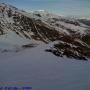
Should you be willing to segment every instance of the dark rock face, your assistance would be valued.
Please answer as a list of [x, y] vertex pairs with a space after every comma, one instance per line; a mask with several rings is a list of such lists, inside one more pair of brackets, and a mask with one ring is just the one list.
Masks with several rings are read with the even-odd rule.
[[[59, 32], [54, 30], [54, 28], [48, 27], [42, 22], [38, 22], [33, 19], [29, 18], [25, 16], [22, 15], [20, 16], [13, 17], [13, 18], [15, 22], [14, 24], [16, 28], [17, 25], [18, 27], [21, 26], [22, 27], [21, 29], [20, 27], [19, 32], [18, 31], [19, 30], [14, 30], [16, 29], [13, 30], [17, 32], [19, 33], [17, 34], [19, 34], [20, 31], [21, 32], [25, 37], [30, 39], [30, 37], [36, 40], [38, 40], [42, 41], [47, 42], [46, 39], [49, 40], [53, 41], [59, 39], [60, 34], [59, 33]], [[34, 34], [32, 35], [31, 35], [28, 33], [32, 32]], [[26, 34], [24, 33], [26, 32], [29, 34]]]
[[[61, 40], [58, 44], [54, 44], [54, 46], [52, 48], [48, 49], [45, 50], [48, 52], [52, 52], [54, 55], [59, 56], [61, 57], [66, 56], [69, 58], [74, 58], [80, 60], [87, 60], [87, 58], [90, 58], [90, 46], [79, 39], [77, 38], [73, 38], [69, 36], [65, 36], [60, 39]], [[87, 41], [86, 39], [85, 42]]]
[[[84, 35], [82, 35], [76, 31], [71, 28], [65, 26], [68, 26], [68, 24], [77, 28], [78, 27], [82, 28], [81, 24], [79, 23], [82, 23], [86, 25], [90, 26], [90, 21], [84, 20], [71, 20], [64, 18], [49, 18], [47, 17], [49, 21], [44, 21], [43, 23], [43, 20], [39, 19], [32, 18], [31, 16], [27, 16], [24, 11], [19, 11], [17, 8], [10, 6], [9, 7], [5, 4], [2, 5], [0, 5], [0, 35], [4, 35], [8, 29], [12, 31], [18, 35], [18, 36], [22, 37], [22, 36], [28, 39], [33, 39], [39, 41], [41, 41], [45, 43], [49, 43], [51, 42], [58, 41], [58, 44], [53, 44], [53, 47], [49, 49], [46, 49], [47, 52], [50, 52], [59, 57], [67, 56], [69, 58], [73, 58], [81, 60], [87, 60], [87, 58], [90, 58], [90, 27], [86, 28], [86, 32], [88, 32]], [[31, 45], [24, 45], [21, 47], [26, 48], [33, 47], [33, 45], [29, 44]], [[40, 14], [35, 15], [39, 18], [43, 17]], [[68, 36], [65, 32], [64, 34], [63, 31], [66, 30], [69, 34]], [[60, 24], [62, 23], [65, 23], [65, 25]], [[58, 29], [58, 30], [54, 27], [56, 26]], [[60, 23], [55, 23], [57, 22], [62, 22]], [[8, 17], [9, 21], [7, 19]], [[61, 30], [62, 28], [62, 31]]]
[[79, 19], [80, 22], [89, 26], [90, 26], [90, 20], [84, 19]]
[[[49, 25], [49, 27], [44, 23], [40, 21], [34, 20], [33, 18], [29, 17], [28, 17], [17, 11], [13, 11], [10, 7], [7, 11], [7, 6], [3, 6], [1, 9], [1, 14], [2, 12], [3, 16], [6, 14], [4, 14], [6, 11], [8, 18], [12, 18], [13, 23], [9, 23], [8, 21], [6, 26], [10, 27], [8, 28], [12, 30], [17, 34], [20, 35], [21, 34], [25, 37], [29, 39], [34, 38], [32, 39], [39, 40], [44, 42], [48, 42], [50, 39], [50, 41], [54, 41], [58, 39], [59, 39], [60, 34], [59, 33], [58, 31], [54, 30], [54, 28], [51, 28]], [[2, 29], [0, 26], [1, 35], [3, 33], [1, 29]], [[32, 31], [33, 35], [30, 34]]]
[[3, 35], [4, 33], [1, 26], [0, 27], [0, 35]]
[[74, 58], [80, 60], [87, 60], [87, 58], [90, 58], [90, 48], [85, 46], [80, 43], [76, 41], [73, 41], [73, 43], [69, 43], [65, 42], [64, 43], [60, 42], [58, 44], [54, 44], [54, 46], [52, 48], [48, 49], [45, 50], [48, 52], [50, 52], [57, 56], [63, 57], [64, 56], [65, 56], [69, 58]]
[[83, 41], [89, 45], [90, 45], [90, 35], [86, 35], [82, 37], [82, 41]]

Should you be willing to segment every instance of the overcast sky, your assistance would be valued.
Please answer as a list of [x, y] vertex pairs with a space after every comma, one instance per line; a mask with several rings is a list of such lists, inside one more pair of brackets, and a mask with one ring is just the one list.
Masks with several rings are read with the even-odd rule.
[[4, 2], [15, 6], [21, 9], [28, 10], [26, 11], [37, 10], [42, 10], [43, 9], [48, 11], [51, 12], [58, 14], [68, 15], [81, 16], [86, 17], [90, 17], [90, 0], [0, 0], [0, 2]]

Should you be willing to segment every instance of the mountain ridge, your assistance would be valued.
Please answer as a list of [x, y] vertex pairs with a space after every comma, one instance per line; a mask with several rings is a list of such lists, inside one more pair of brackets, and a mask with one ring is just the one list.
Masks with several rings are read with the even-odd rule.
[[[57, 56], [63, 57], [64, 56], [65, 56], [69, 58], [73, 58], [81, 60], [88, 60], [86, 59], [90, 58], [90, 20], [84, 19], [69, 18], [67, 17], [55, 15], [51, 13], [46, 13], [39, 11], [34, 12], [30, 13], [28, 13], [24, 11], [20, 10], [15, 7], [2, 3], [4, 4], [0, 4], [0, 40], [1, 38], [0, 43], [1, 41], [4, 42], [9, 41], [9, 43], [14, 44], [18, 44], [20, 40], [22, 42], [21, 46], [22, 46], [29, 43], [33, 40], [37, 42], [42, 42], [46, 44], [48, 44], [51, 42], [53, 42], [53, 43], [52, 49], [50, 46], [50, 48], [45, 50], [46, 52], [50, 52]], [[54, 42], [57, 41], [59, 42], [56, 45]]]

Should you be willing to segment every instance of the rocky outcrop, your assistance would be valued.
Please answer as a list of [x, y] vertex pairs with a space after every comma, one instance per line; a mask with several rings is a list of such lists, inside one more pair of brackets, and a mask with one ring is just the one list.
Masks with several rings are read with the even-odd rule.
[[[34, 12], [30, 14], [24, 11], [19, 10], [16, 8], [12, 6], [4, 4], [0, 4], [0, 36], [3, 35], [3, 36], [7, 34], [7, 36], [11, 34], [8, 34], [12, 31], [13, 33], [22, 38], [24, 38], [32, 40], [40, 41], [48, 44], [48, 43], [52, 42], [54, 43], [54, 41], [58, 41], [58, 43], [56, 44], [53, 44], [52, 48], [48, 49], [45, 50], [48, 52], [50, 52], [57, 56], [64, 57], [62, 56], [67, 56], [69, 58], [73, 58], [81, 60], [88, 60], [86, 59], [90, 58], [90, 25], [89, 20], [84, 20], [72, 18], [68, 18], [54, 15], [49, 13], [44, 14], [44, 11], [42, 15], [41, 13], [43, 12], [34, 13]], [[31, 44], [27, 44], [29, 45], [23, 45], [22, 47], [26, 48], [27, 47], [32, 47]]]

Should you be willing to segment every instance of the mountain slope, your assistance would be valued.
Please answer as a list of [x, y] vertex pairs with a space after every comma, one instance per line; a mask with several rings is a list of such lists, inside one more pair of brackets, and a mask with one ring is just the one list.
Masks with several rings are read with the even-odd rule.
[[[28, 13], [24, 11], [18, 9], [10, 5], [4, 4], [0, 4], [0, 43], [6, 44], [7, 43], [8, 43], [12, 45], [19, 45], [23, 46], [23, 45], [32, 43], [36, 42], [40, 42], [39, 41], [49, 45], [52, 41], [53, 44], [49, 48], [44, 51], [51, 52], [54, 54], [54, 55], [64, 57], [62, 56], [66, 56], [70, 58], [74, 58], [83, 60], [87, 60], [87, 58], [90, 58], [90, 27], [89, 20], [87, 21], [79, 19], [71, 18], [66, 17], [62, 16], [55, 15], [46, 11], [37, 11], [30, 13]], [[27, 45], [26, 46], [27, 48]]]

